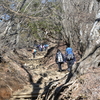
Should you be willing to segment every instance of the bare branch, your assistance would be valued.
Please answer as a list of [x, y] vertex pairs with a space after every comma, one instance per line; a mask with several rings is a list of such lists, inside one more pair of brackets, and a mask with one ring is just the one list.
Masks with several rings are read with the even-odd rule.
[[[17, 12], [7, 7], [3, 4], [0, 4], [0, 6], [3, 6], [4, 8], [17, 15], [23, 17], [35, 20], [36, 21], [43, 19], [43, 17], [35, 17], [28, 15]], [[51, 16], [51, 15], [50, 13], [49, 15], [44, 18], [47, 18]]]

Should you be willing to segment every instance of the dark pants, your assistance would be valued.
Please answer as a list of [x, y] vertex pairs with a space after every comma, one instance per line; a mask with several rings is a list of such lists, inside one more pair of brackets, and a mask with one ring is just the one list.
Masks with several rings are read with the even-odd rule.
[[36, 52], [33, 53], [33, 58], [35, 58], [36, 54]]
[[72, 69], [73, 63], [74, 65], [74, 60], [69, 60], [71, 61], [67, 61], [68, 69], [68, 71], [71, 71]]
[[59, 71], [62, 71], [61, 63], [62, 64], [64, 63], [60, 62], [56, 64], [58, 64]]

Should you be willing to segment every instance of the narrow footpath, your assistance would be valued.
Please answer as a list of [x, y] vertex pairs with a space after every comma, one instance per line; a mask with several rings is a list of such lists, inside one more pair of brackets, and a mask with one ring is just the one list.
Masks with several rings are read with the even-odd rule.
[[67, 74], [65, 73], [69, 73], [67, 71], [61, 72], [56, 71], [52, 71], [49, 69], [45, 69], [47, 68], [43, 65], [41, 65], [40, 58], [41, 60], [44, 56], [42, 55], [44, 54], [40, 55], [39, 54], [35, 57], [37, 58], [27, 60], [23, 66], [22, 66], [24, 70], [28, 73], [28, 77], [29, 77], [30, 84], [26, 86], [24, 86], [24, 88], [13, 93], [12, 98], [9, 100], [39, 100], [37, 99], [40, 93], [41, 94], [42, 94], [46, 85], [49, 83], [51, 82], [49, 81], [57, 80], [62, 78]]

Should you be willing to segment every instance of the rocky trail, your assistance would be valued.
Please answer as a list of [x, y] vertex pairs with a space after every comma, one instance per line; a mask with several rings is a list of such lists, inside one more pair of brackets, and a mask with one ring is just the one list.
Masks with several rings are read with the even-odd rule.
[[[5, 54], [1, 60], [1, 70], [0, 68], [1, 74], [0, 72], [1, 77], [0, 82], [1, 86], [0, 91], [0, 100], [81, 100], [81, 98], [84, 100], [99, 100], [100, 96], [99, 93], [100, 95], [100, 69], [99, 67], [95, 68], [94, 67], [89, 67], [89, 62], [81, 62], [83, 63], [82, 65], [80, 68], [78, 61], [77, 63], [73, 65], [73, 68], [71, 72], [68, 72], [66, 63], [62, 65], [62, 67], [63, 71], [61, 72], [56, 71], [58, 70], [57, 65], [56, 65], [54, 60], [55, 54], [55, 50], [50, 51], [51, 50], [50, 48], [46, 53], [46, 51], [40, 52], [37, 53], [36, 58], [33, 59], [32, 57], [32, 53], [28, 50], [24, 49], [19, 49], [21, 50], [17, 50], [11, 51]], [[85, 64], [87, 64], [88, 66], [83, 66]], [[79, 72], [79, 71], [84, 74], [77, 73]], [[49, 54], [48, 55], [48, 51], [51, 53]], [[89, 97], [89, 99], [85, 99], [88, 97]], [[96, 92], [96, 96], [94, 95]], [[92, 97], [91, 95], [92, 92]], [[87, 91], [87, 95], [86, 93]]]
[[49, 68], [49, 69], [43, 65], [41, 63], [41, 59], [43, 59], [45, 52], [44, 52], [40, 55], [39, 53], [36, 57], [36, 58], [26, 60], [22, 67], [28, 74], [29, 80], [30, 83], [27, 85], [23, 87], [25, 88], [21, 89], [20, 89], [12, 94], [12, 98], [9, 100], [40, 100], [38, 99], [39, 97], [43, 92], [47, 84], [48, 84], [52, 81], [57, 80], [59, 80], [66, 76], [66, 75], [68, 72], [66, 70], [62, 72], [58, 72], [57, 70], [53, 70]]
[[[99, 100], [100, 96], [100, 68], [98, 67], [94, 67], [96, 68], [89, 66], [89, 63], [91, 62], [81, 62], [82, 64], [80, 68], [79, 66], [79, 62], [73, 65], [72, 70], [71, 72], [68, 72], [66, 63], [62, 65], [63, 72], [57, 72], [58, 68], [54, 60], [56, 50], [54, 48], [53, 51], [50, 47], [47, 52], [45, 51], [41, 52], [37, 52], [36, 58], [33, 59], [32, 56], [33, 58], [31, 51], [30, 51], [26, 49], [15, 50], [5, 53], [5, 54], [1, 60], [1, 66], [0, 73], [1, 77], [0, 82], [1, 86], [0, 91], [0, 100], [46, 100], [81, 100], [81, 98], [84, 100]], [[85, 99], [88, 97], [89, 97], [89, 99]], [[87, 66], [83, 65], [86, 64], [87, 64]], [[91, 59], [91, 56], [90, 58], [87, 59]], [[50, 53], [50, 54], [48, 53], [49, 51]], [[77, 54], [76, 57], [78, 57]], [[79, 74], [82, 73], [84, 74]], [[92, 93], [92, 97], [91, 95]], [[96, 97], [95, 95], [96, 93]]]

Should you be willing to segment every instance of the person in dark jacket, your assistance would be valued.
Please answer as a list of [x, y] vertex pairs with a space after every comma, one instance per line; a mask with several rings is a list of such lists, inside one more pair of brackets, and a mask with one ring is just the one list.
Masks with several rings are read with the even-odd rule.
[[65, 63], [64, 62], [64, 57], [60, 50], [58, 49], [56, 54], [55, 61], [58, 65], [59, 70], [57, 70], [61, 72], [62, 70], [61, 64]]

